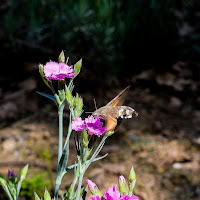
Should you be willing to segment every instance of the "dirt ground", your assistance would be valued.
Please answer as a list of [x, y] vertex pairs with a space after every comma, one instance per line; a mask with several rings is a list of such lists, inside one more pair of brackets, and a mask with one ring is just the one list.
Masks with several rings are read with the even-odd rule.
[[[94, 105], [93, 100], [95, 97], [98, 107], [105, 105], [108, 101], [115, 97], [121, 90], [131, 83], [134, 83], [129, 92], [125, 104], [134, 108], [140, 115], [136, 118], [124, 120], [114, 135], [107, 139], [106, 143], [100, 155], [109, 154], [106, 158], [91, 165], [86, 174], [83, 183], [85, 186], [88, 178], [95, 182], [102, 191], [118, 182], [118, 175], [123, 175], [127, 178], [132, 165], [136, 171], [137, 181], [134, 192], [141, 200], [195, 200], [200, 199], [200, 105], [199, 91], [200, 85], [199, 79], [200, 71], [200, 64], [177, 62], [167, 72], [161, 73], [157, 73], [153, 68], [145, 70], [138, 74], [130, 76], [123, 83], [113, 79], [102, 87], [99, 85], [92, 85], [90, 81], [95, 79], [87, 80], [87, 73], [80, 74], [80, 79], [75, 80], [75, 87], [74, 91], [79, 93], [83, 98], [86, 112], [94, 110]], [[44, 171], [48, 171], [49, 178], [54, 179], [56, 173], [58, 134], [57, 125], [58, 121], [56, 107], [53, 102], [36, 94], [36, 91], [44, 92], [45, 87], [37, 73], [37, 64], [25, 64], [27, 69], [29, 76], [17, 83], [8, 82], [10, 90], [0, 89], [0, 96], [0, 173], [5, 177], [8, 170], [13, 170], [17, 173], [28, 162], [30, 166], [27, 179]], [[64, 191], [71, 183], [73, 173], [68, 173], [63, 181], [61, 189]], [[76, 159], [74, 147], [73, 137], [70, 142], [70, 159], [69, 163], [73, 163]], [[68, 118], [68, 110], [66, 108], [64, 123], [67, 130]], [[51, 159], [47, 159], [42, 152], [48, 151]], [[6, 199], [0, 190], [0, 199]], [[79, 87], [84, 83], [86, 87]]]

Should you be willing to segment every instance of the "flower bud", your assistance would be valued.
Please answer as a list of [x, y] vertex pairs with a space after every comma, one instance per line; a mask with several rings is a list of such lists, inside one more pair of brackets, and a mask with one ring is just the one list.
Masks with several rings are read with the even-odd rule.
[[63, 49], [59, 56], [58, 61], [60, 63], [65, 63], [65, 57]]
[[65, 94], [64, 90], [60, 90], [58, 91], [59, 95], [60, 101], [63, 102], [65, 98]]
[[97, 195], [101, 197], [104, 196], [102, 194], [95, 183], [88, 179], [86, 181], [90, 190], [93, 195]]
[[134, 170], [133, 165], [130, 171], [129, 178], [129, 182], [131, 182], [135, 180], [136, 178], [136, 174]]
[[66, 98], [68, 103], [70, 103], [72, 98], [72, 95], [68, 87], [65, 85], [65, 92]]
[[[76, 98], [72, 97], [70, 102], [69, 103], [69, 107], [72, 108], [74, 107], [74, 99]], [[77, 116], [76, 114], [75, 117]]]
[[11, 178], [15, 178], [15, 175], [13, 171], [9, 171], [8, 174], [9, 177]]
[[82, 143], [84, 148], [87, 148], [88, 146], [89, 141], [88, 140], [88, 135], [86, 130], [84, 127], [82, 134]]
[[61, 103], [61, 102], [59, 97], [56, 93], [54, 96], [56, 100], [56, 101], [58, 104], [59, 106]]
[[82, 59], [80, 59], [74, 66], [74, 70], [76, 73], [74, 77], [74, 78], [79, 74], [82, 64]]
[[133, 166], [132, 167], [130, 171], [129, 178], [129, 192], [132, 196], [132, 193], [136, 183], [136, 176]]
[[77, 105], [79, 100], [79, 96], [77, 92], [76, 95], [74, 102], [74, 107], [76, 107], [76, 105]]
[[80, 115], [82, 111], [83, 105], [83, 101], [81, 97], [78, 99], [78, 102], [76, 106], [75, 113], [76, 111], [76, 115], [77, 117], [80, 116]]
[[124, 176], [121, 175], [119, 178], [119, 190], [121, 194], [126, 194], [127, 196], [128, 193], [126, 181], [124, 177]]
[[24, 180], [26, 176], [28, 171], [28, 167], [29, 165], [28, 164], [21, 170], [20, 175], [20, 181], [23, 181]]

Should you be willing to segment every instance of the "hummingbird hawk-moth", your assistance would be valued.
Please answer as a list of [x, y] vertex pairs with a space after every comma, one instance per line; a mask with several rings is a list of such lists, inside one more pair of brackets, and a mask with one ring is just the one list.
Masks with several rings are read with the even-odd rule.
[[123, 104], [129, 88], [131, 87], [129, 86], [123, 90], [113, 99], [107, 104], [104, 106], [98, 109], [91, 114], [94, 116], [98, 116], [106, 121], [107, 132], [108, 131], [110, 131], [116, 128], [117, 125], [119, 125], [118, 122], [120, 123], [122, 119], [125, 119], [132, 118], [132, 116], [138, 117], [138, 113], [132, 108], [128, 106], [124, 106]]

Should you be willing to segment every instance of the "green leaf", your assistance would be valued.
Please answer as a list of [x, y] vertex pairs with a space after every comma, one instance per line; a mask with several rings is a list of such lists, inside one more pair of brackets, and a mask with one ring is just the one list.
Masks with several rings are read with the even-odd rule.
[[54, 101], [55, 102], [57, 102], [55, 97], [53, 95], [45, 94], [47, 93], [37, 92], [39, 94], [42, 96], [43, 96]]
[[66, 149], [68, 149], [68, 145], [70, 144], [68, 144], [64, 147], [63, 152], [58, 165], [58, 168], [57, 172], [58, 170], [57, 174], [61, 176], [63, 172], [64, 171], [67, 164], [69, 155], [69, 151]]
[[41, 200], [37, 194], [38, 193], [34, 192], [35, 200]]
[[0, 185], [2, 185], [2, 187], [6, 187], [7, 184], [4, 178], [0, 177]]
[[28, 171], [28, 167], [29, 165], [28, 164], [21, 170], [20, 175], [20, 181], [23, 181], [24, 180], [26, 176]]
[[47, 189], [45, 188], [44, 196], [44, 200], [51, 200], [51, 197]]
[[82, 59], [80, 59], [74, 66], [74, 71], [76, 71], [76, 73], [74, 77], [72, 78], [74, 78], [79, 74], [82, 64]]

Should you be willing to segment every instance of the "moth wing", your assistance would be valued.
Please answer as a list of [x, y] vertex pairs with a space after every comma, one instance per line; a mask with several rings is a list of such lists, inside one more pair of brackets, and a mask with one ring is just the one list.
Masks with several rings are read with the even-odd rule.
[[112, 130], [116, 127], [117, 123], [117, 120], [109, 115], [106, 117], [106, 123], [107, 131], [111, 131]]
[[125, 98], [130, 87], [130, 85], [123, 90], [113, 99], [107, 104], [106, 105], [106, 106], [110, 106], [114, 107], [123, 105]]

